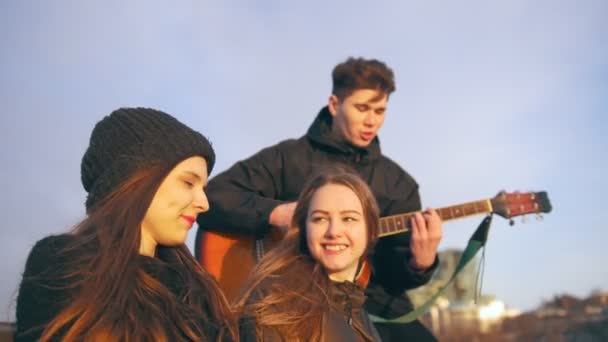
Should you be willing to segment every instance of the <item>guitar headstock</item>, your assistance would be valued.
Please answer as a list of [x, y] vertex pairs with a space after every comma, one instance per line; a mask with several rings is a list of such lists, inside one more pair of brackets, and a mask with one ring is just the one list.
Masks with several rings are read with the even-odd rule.
[[493, 210], [493, 212], [502, 217], [509, 219], [513, 217], [529, 214], [549, 213], [552, 209], [552, 207], [546, 192], [531, 192], [521, 193], [519, 192], [509, 193], [502, 191], [491, 199]]

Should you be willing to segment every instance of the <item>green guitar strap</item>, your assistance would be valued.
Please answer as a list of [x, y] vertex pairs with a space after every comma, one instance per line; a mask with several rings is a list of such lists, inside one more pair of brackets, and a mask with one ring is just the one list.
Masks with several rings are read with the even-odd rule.
[[474, 257], [481, 248], [484, 247], [487, 240], [490, 224], [492, 220], [492, 216], [491, 214], [485, 217], [471, 237], [455, 268], [453, 273], [448, 282], [424, 303], [419, 307], [405, 315], [394, 319], [384, 319], [380, 317], [372, 315], [369, 315], [373, 322], [384, 323], [408, 323], [414, 321], [428, 310], [436, 300], [451, 283], [454, 279], [462, 270]]

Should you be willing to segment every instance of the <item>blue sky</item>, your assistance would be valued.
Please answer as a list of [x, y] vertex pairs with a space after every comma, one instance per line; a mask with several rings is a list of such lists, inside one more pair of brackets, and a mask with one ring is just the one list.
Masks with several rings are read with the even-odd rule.
[[[64, 1], [44, 2], [11, 0], [0, 2], [0, 114], [0, 177], [2, 226], [0, 321], [11, 316], [20, 274], [31, 245], [46, 235], [66, 231], [83, 217], [85, 193], [80, 183], [79, 167], [92, 127], [102, 117], [120, 106], [147, 106], [167, 111], [211, 138], [218, 154], [217, 172], [279, 139], [301, 136], [329, 95], [331, 68], [349, 56], [375, 57], [388, 63], [396, 72], [397, 92], [390, 98], [386, 122], [380, 134], [383, 151], [410, 172], [420, 183], [424, 206], [440, 207], [490, 197], [500, 190], [548, 191], [555, 210], [539, 222], [532, 218], [511, 228], [505, 219], [495, 218], [488, 243], [483, 293], [494, 294], [514, 308], [531, 309], [554, 294], [567, 293], [583, 296], [597, 288], [608, 290], [607, 214], [602, 199], [608, 188], [607, 172], [608, 46], [608, 4], [604, 1], [401, 1], [349, 1], [288, 3], [283, 1], [112, 1], [96, 2]], [[462, 248], [481, 218], [445, 223], [441, 248]]]

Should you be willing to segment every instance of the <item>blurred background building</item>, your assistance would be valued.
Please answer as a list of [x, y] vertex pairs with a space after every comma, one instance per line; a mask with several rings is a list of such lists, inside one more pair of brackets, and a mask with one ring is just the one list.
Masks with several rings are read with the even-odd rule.
[[[570, 295], [557, 295], [544, 303], [537, 309], [523, 313], [516, 309], [507, 307], [504, 302], [492, 295], [478, 293], [478, 273], [480, 269], [480, 255], [470, 262], [444, 291], [427, 313], [421, 317], [421, 321], [435, 334], [440, 341], [608, 341], [608, 293], [596, 289], [586, 298], [580, 299]], [[450, 249], [440, 252], [440, 264], [436, 273], [428, 285], [408, 292], [415, 306], [420, 306], [441, 288], [445, 286], [452, 275], [462, 254], [461, 250]]]

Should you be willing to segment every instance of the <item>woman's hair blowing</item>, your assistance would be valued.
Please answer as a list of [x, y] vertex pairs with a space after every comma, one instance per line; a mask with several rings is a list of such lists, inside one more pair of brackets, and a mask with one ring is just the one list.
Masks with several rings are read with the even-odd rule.
[[[336, 184], [346, 186], [354, 192], [361, 202], [367, 228], [368, 244], [362, 259], [366, 256], [378, 236], [379, 212], [375, 198], [364, 181], [357, 175], [348, 169], [340, 167], [324, 168], [306, 183], [299, 197], [290, 228], [282, 242], [268, 253], [256, 267], [247, 285], [235, 304], [242, 321], [254, 321], [259, 339], [263, 328], [271, 328], [290, 340], [309, 341], [321, 340], [324, 335], [323, 322], [332, 305], [329, 296], [331, 281], [322, 266], [311, 257], [306, 240], [306, 223], [311, 200], [318, 189], [328, 184]], [[357, 322], [353, 322], [354, 328], [371, 341], [371, 338]]]

